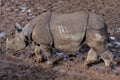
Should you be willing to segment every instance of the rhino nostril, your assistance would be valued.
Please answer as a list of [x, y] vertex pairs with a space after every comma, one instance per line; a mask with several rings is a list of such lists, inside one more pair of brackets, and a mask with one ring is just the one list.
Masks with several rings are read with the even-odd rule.
[[12, 49], [8, 46], [7, 45], [5, 49], [7, 50], [11, 50]]
[[6, 53], [10, 53], [13, 52], [13, 49], [7, 47], [6, 49]]

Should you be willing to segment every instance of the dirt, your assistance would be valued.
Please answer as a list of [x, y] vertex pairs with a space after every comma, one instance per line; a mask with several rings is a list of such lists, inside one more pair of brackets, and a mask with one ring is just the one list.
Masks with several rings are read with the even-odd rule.
[[[120, 80], [120, 34], [119, 36], [120, 30], [120, 0], [0, 0], [0, 80]], [[83, 65], [87, 54], [85, 53], [87, 49], [86, 50], [87, 47], [82, 48], [80, 53], [77, 53], [68, 57], [66, 57], [58, 62], [55, 66], [50, 68], [46, 66], [46, 62], [40, 63], [36, 63], [34, 60], [34, 54], [32, 46], [27, 47], [25, 50], [21, 51], [16, 54], [14, 54], [13, 50], [12, 52], [6, 51], [5, 47], [5, 43], [6, 37], [10, 37], [10, 38], [14, 37], [15, 30], [14, 25], [15, 22], [17, 22], [23, 26], [27, 24], [30, 21], [36, 16], [41, 14], [42, 13], [47, 11], [51, 11], [57, 13], [69, 13], [81, 11], [81, 10], [90, 11], [96, 12], [97, 14], [102, 15], [105, 19], [108, 27], [108, 31], [110, 34], [110, 41], [111, 43], [109, 45], [115, 56], [115, 61], [112, 66], [112, 71], [108, 73], [105, 72], [105, 69], [103, 61], [101, 61], [97, 63], [92, 65], [88, 70], [84, 70], [84, 66]], [[5, 33], [6, 34], [1, 34], [1, 33]]]

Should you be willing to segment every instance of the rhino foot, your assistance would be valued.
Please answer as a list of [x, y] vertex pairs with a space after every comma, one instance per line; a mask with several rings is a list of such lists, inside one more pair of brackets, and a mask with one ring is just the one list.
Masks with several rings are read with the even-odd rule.
[[90, 60], [89, 61], [85, 61], [84, 66], [84, 70], [89, 70], [87, 69], [91, 66], [89, 65], [95, 62], [91, 60]]

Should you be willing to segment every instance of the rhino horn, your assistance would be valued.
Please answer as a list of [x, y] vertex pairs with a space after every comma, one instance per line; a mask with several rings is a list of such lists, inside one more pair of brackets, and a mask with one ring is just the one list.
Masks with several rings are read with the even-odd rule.
[[15, 29], [19, 32], [23, 31], [22, 30], [22, 28], [19, 23], [15, 23]]

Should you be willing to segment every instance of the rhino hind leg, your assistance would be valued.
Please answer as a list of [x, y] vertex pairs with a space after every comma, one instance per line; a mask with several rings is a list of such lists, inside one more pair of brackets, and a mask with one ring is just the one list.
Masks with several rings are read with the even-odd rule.
[[104, 62], [105, 63], [105, 67], [106, 71], [111, 71], [111, 70], [110, 66], [113, 60], [113, 55], [111, 51], [107, 50], [101, 55], [101, 58]]
[[[113, 60], [113, 55], [111, 51], [107, 49], [105, 49], [103, 45], [106, 45], [102, 43], [100, 44], [96, 41], [91, 41], [93, 42], [89, 42], [88, 44], [91, 48], [88, 53], [87, 58], [85, 64], [85, 68], [88, 68], [88, 64], [95, 63], [93, 62], [97, 61], [99, 55], [100, 57], [104, 62], [105, 64], [105, 71], [108, 71], [106, 72], [111, 71], [111, 64]], [[103, 50], [102, 48], [103, 46]]]
[[88, 52], [87, 58], [84, 65], [86, 67], [84, 68], [88, 68], [88, 64], [94, 63], [97, 59], [97, 53], [91, 48]]
[[[96, 58], [97, 60], [97, 56], [100, 56], [103, 61], [104, 61], [105, 65], [105, 67], [110, 67], [110, 65], [113, 59], [113, 55], [111, 51], [108, 50], [107, 45], [108, 41], [107, 43], [107, 37], [105, 33], [104, 32], [96, 31], [98, 30], [92, 30], [92, 29], [88, 31], [87, 42], [88, 46], [91, 48], [89, 52], [88, 53], [87, 59], [86, 60], [85, 65], [92, 63]], [[102, 36], [103, 33], [105, 34], [103, 35]]]

